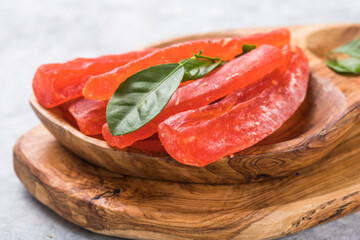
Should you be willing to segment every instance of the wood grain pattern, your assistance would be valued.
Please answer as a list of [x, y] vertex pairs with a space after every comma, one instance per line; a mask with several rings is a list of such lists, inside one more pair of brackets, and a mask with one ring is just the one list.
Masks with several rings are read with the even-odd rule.
[[19, 139], [14, 149], [14, 167], [18, 176], [30, 193], [61, 216], [74, 223], [91, 231], [109, 235], [140, 239], [268, 239], [288, 235], [337, 218], [358, 210], [360, 206], [360, 141], [360, 128], [358, 124], [333, 151], [319, 162], [291, 176], [259, 183], [231, 185], [191, 184], [149, 180], [124, 176], [101, 169], [77, 157], [60, 145], [52, 135], [42, 126], [36, 127]]
[[[53, 111], [42, 108], [37, 102], [35, 98], [31, 97], [30, 102], [35, 112], [41, 121], [58, 140], [63, 145], [77, 155], [96, 165], [114, 172], [142, 178], [181, 182], [204, 183], [242, 183], [255, 182], [289, 175], [318, 161], [322, 158], [337, 145], [348, 131], [354, 127], [355, 121], [360, 112], [360, 77], [343, 76], [336, 74], [326, 67], [324, 61], [324, 54], [334, 47], [360, 36], [360, 24], [355, 24], [340, 25], [317, 25], [289, 27], [292, 34], [292, 42], [302, 47], [309, 58], [312, 71], [308, 93], [306, 99], [294, 116], [285, 123], [282, 128], [255, 146], [230, 156], [226, 156], [207, 166], [201, 168], [184, 165], [177, 162], [166, 154], [150, 153], [128, 148], [122, 150], [111, 148], [103, 141], [83, 135]], [[271, 30], [271, 28], [257, 28], [255, 29], [241, 29], [189, 36], [173, 39], [156, 44], [151, 47], [162, 47], [174, 43], [192, 39], [236, 36], [258, 32]]]

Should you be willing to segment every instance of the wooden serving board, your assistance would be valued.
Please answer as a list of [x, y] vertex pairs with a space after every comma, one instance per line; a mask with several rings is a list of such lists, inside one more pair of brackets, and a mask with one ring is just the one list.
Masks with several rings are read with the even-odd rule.
[[330, 154], [310, 167], [285, 178], [268, 180], [267, 182], [231, 185], [190, 184], [141, 179], [116, 174], [95, 166], [77, 157], [60, 145], [52, 135], [42, 126], [36, 127], [20, 138], [14, 148], [14, 166], [16, 173], [29, 192], [41, 202], [66, 219], [91, 231], [107, 235], [141, 239], [267, 239], [285, 236], [340, 217], [358, 210], [360, 205], [360, 129], [359, 123]]

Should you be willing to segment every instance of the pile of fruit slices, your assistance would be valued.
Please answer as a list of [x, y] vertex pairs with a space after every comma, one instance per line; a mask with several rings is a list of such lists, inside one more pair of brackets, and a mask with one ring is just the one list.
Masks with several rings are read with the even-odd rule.
[[[309, 76], [308, 60], [300, 48], [289, 45], [291, 35], [287, 29], [277, 29], [270, 32], [232, 38], [197, 40], [176, 44], [165, 48], [131, 52], [119, 55], [112, 55], [89, 59], [80, 58], [61, 64], [47, 64], [39, 67], [33, 81], [33, 90], [40, 104], [46, 108], [58, 107], [64, 110], [68, 119], [72, 116], [75, 120], [80, 131], [87, 135], [102, 135], [109, 145], [120, 148], [131, 146], [151, 151], [166, 151], [175, 159], [182, 163], [195, 166], [204, 166], [224, 156], [240, 151], [257, 143], [278, 129], [297, 109], [305, 98]], [[153, 119], [140, 129], [124, 135], [114, 136], [110, 133], [106, 120], [106, 109], [108, 101], [122, 82], [135, 73], [149, 67], [161, 64], [175, 63], [189, 57], [201, 50], [205, 56], [218, 57], [228, 62], [213, 72], [200, 79], [181, 85], [172, 96], [165, 108]], [[255, 49], [239, 57], [244, 44], [256, 45]]]

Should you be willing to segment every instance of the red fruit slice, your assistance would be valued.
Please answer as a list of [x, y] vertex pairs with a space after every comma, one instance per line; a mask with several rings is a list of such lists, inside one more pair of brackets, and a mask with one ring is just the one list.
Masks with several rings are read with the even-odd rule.
[[86, 135], [96, 135], [101, 134], [103, 125], [106, 123], [106, 113], [107, 101], [100, 101], [90, 100], [83, 98], [81, 98], [74, 101], [69, 107], [69, 111], [75, 119], [78, 126], [81, 132]]
[[267, 44], [280, 47], [290, 42], [290, 32], [286, 29], [278, 29], [271, 32], [255, 34], [249, 36], [243, 37], [228, 38], [205, 40], [200, 40], [190, 41], [173, 45], [156, 51], [148, 55], [131, 62], [123, 66], [117, 68], [107, 73], [92, 77], [87, 83], [83, 91], [83, 95], [88, 99], [101, 100], [105, 100], [110, 99], [113, 94], [120, 84], [132, 75], [141, 70], [155, 65], [178, 62], [193, 55], [203, 49], [203, 55], [214, 57], [218, 56], [223, 60], [230, 60], [242, 52], [242, 46], [245, 44], [251, 44], [256, 45]]
[[130, 147], [134, 148], [139, 149], [143, 151], [147, 151], [156, 152], [166, 153], [166, 151], [164, 147], [162, 145], [160, 141], [161, 140], [143, 140], [136, 142]]
[[76, 100], [71, 100], [71, 101], [64, 103], [60, 105], [53, 109], [56, 111], [57, 108], [60, 112], [60, 115], [72, 126], [76, 128], [77, 128], [77, 124], [76, 121], [73, 116], [69, 111], [69, 106]]
[[284, 54], [278, 48], [268, 45], [262, 45], [254, 50], [244, 55], [229, 62], [214, 73], [201, 79], [195, 81], [178, 89], [172, 97], [170, 101], [160, 114], [147, 124], [138, 130], [134, 132], [121, 136], [114, 137], [110, 133], [107, 125], [104, 126], [103, 131], [104, 139], [112, 146], [116, 146], [119, 148], [123, 148], [132, 144], [137, 141], [148, 137], [157, 132], [158, 124], [172, 115], [184, 111], [201, 107], [206, 105], [229, 94], [235, 90], [250, 84], [262, 78], [281, 66], [285, 60], [284, 57], [289, 51], [289, 45], [284, 46]]
[[138, 141], [131, 145], [130, 147], [142, 150], [142, 151], [146, 151], [157, 152], [166, 153], [166, 151], [156, 133], [154, 135], [144, 140]]
[[269, 135], [280, 127], [297, 109], [305, 97], [309, 78], [309, 70], [308, 61], [303, 52], [298, 47], [292, 56], [288, 70], [280, 77], [273, 75], [252, 86], [236, 91], [217, 103], [177, 114], [167, 119], [159, 125], [159, 135], [160, 139], [168, 153], [179, 162], [190, 165], [197, 166], [204, 166], [222, 157], [239, 151], [249, 147], [255, 144]]
[[149, 49], [144, 51], [136, 51], [118, 55], [109, 55], [96, 58], [79, 58], [63, 63], [48, 64], [42, 65], [36, 71], [33, 81], [33, 90], [37, 99], [41, 105], [47, 108], [50, 108], [61, 104], [72, 99], [82, 96], [82, 90], [86, 82], [91, 76], [100, 74], [111, 70], [150, 53], [156, 49]]
[[[130, 147], [138, 149], [147, 151], [160, 152], [166, 152], [165, 148], [163, 146], [158, 137], [150, 137], [143, 140], [137, 141], [132, 144], [131, 145]], [[108, 126], [106, 123], [103, 127], [103, 137], [105, 140], [110, 139], [111, 139], [111, 141], [107, 143], [112, 146], [115, 147], [119, 144], [117, 144], [117, 139], [113, 137], [109, 131], [108, 130]]]

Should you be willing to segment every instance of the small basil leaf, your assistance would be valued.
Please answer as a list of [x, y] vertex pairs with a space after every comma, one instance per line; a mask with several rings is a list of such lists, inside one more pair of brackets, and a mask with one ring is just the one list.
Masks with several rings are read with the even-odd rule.
[[250, 45], [244, 44], [242, 47], [243, 53], [246, 53], [251, 51], [255, 49], [256, 47], [256, 45]]
[[114, 136], [124, 135], [134, 131], [140, 128], [157, 116], [167, 104], [171, 97], [178, 87], [184, 75], [184, 67], [177, 63], [170, 63], [151, 67], [138, 72], [131, 76], [124, 82], [120, 85], [110, 100], [107, 107], [106, 116], [110, 132]]
[[339, 73], [348, 73], [349, 70], [345, 68], [340, 65], [339, 65], [337, 60], [328, 60], [326, 63], [328, 67], [335, 71]]
[[343, 53], [356, 57], [360, 58], [360, 38], [359, 38], [355, 40], [337, 48], [332, 51], [332, 52]]
[[343, 59], [345, 60], [340, 60], [338, 61], [341, 66], [347, 68], [351, 73], [355, 74], [359, 74], [360, 72], [360, 58], [350, 57], [352, 58]]
[[326, 64], [332, 69], [337, 72], [341, 73], [345, 73], [360, 74], [360, 59], [358, 58], [353, 57], [342, 60], [328, 60]]
[[252, 45], [244, 44], [242, 47], [242, 51], [243, 51], [242, 53], [235, 56], [235, 58], [239, 57], [255, 49], [256, 47], [256, 45]]
[[185, 60], [181, 61], [180, 64], [184, 63], [184, 66], [183, 64], [185, 70], [182, 82], [186, 82], [186, 81], [198, 79], [203, 77], [218, 67], [221, 66], [222, 62], [221, 60], [216, 62], [205, 59], [193, 58], [194, 59]]

